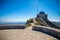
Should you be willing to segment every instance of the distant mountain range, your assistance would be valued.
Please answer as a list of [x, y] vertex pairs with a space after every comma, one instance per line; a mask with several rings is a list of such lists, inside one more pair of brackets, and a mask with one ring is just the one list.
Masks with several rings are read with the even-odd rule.
[[0, 25], [9, 24], [25, 24], [27, 22], [1, 22]]
[[50, 21], [58, 27], [60, 27], [60, 22]]

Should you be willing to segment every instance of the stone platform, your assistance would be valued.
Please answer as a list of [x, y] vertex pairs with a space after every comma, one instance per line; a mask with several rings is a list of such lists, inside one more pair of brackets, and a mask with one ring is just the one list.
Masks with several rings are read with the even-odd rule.
[[8, 29], [4, 30], [0, 30], [0, 40], [59, 40], [53, 37], [48, 35], [41, 32], [35, 31], [33, 31], [31, 26], [29, 27], [28, 27], [24, 29], [12, 29], [6, 30]]

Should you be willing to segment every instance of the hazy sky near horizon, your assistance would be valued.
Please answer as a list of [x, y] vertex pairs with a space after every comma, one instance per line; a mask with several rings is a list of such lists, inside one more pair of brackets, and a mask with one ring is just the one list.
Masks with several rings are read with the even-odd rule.
[[[56, 21], [60, 22], [60, 0], [0, 0], [0, 22], [13, 22], [26, 21], [28, 19], [36, 17], [36, 16], [40, 11], [44, 11], [47, 15], [48, 13], [48, 19], [51, 21]], [[37, 6], [38, 8], [38, 13], [37, 10]]]

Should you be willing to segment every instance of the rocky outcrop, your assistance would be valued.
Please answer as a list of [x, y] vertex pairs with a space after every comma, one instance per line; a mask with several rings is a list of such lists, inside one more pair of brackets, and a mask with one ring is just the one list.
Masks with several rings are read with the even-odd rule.
[[47, 14], [44, 13], [46, 12], [41, 11], [37, 16], [37, 17], [27, 20], [26, 24], [34, 23], [32, 24], [36, 25], [39, 25], [49, 27], [47, 26], [54, 28], [59, 28], [57, 26], [52, 23], [48, 20]]

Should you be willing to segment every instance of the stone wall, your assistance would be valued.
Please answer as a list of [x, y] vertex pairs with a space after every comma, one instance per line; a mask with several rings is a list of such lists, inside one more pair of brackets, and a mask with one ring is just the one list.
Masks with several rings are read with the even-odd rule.
[[33, 26], [33, 30], [42, 32], [52, 36], [58, 39], [60, 39], [60, 30], [58, 29], [56, 29], [48, 27], [43, 27]]
[[5, 26], [7, 25], [3, 26], [0, 26], [0, 30], [5, 29], [25, 29], [25, 26], [23, 24], [22, 26], [20, 25], [21, 26], [17, 25], [18, 26], [11, 25]]

